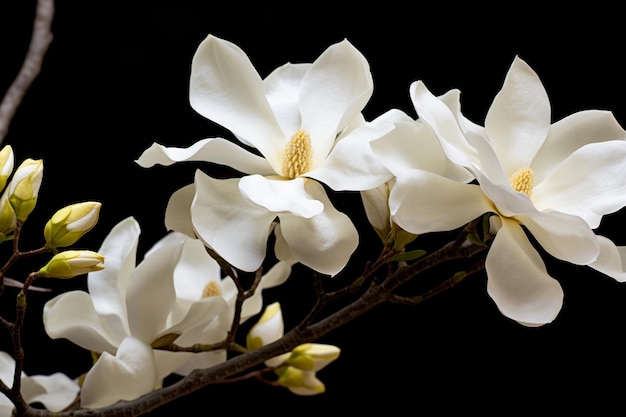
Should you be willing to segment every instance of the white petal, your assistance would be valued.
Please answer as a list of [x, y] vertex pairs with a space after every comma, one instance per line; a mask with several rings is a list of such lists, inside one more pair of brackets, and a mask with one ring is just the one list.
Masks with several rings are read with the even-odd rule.
[[300, 95], [300, 87], [302, 79], [311, 66], [309, 63], [302, 63], [298, 64], [288, 63], [277, 68], [268, 75], [263, 81], [267, 99], [277, 120], [286, 136], [292, 134], [301, 128], [302, 123], [299, 105]]
[[168, 316], [174, 305], [176, 298], [173, 280], [173, 274], [182, 253], [182, 245], [167, 245], [160, 248], [142, 261], [136, 268], [128, 285], [126, 301], [128, 316], [128, 321], [131, 334], [136, 338], [150, 344], [166, 328]]
[[219, 265], [207, 252], [205, 245], [197, 239], [186, 238], [180, 243], [184, 246], [180, 261], [177, 265], [174, 274], [174, 284], [177, 296], [184, 299], [196, 301], [202, 297], [202, 291], [209, 282], [214, 282], [218, 284], [221, 280], [221, 270]]
[[107, 353], [102, 354], [86, 376], [81, 390], [81, 405], [86, 408], [97, 408], [110, 405], [120, 400], [132, 400], [153, 390], [160, 381], [157, 381], [153, 351], [150, 346], [132, 337], [128, 337], [121, 344], [115, 356]]
[[544, 212], [542, 213], [532, 213], [516, 216], [517, 220], [527, 228], [545, 250], [555, 257], [575, 264], [586, 265], [594, 261], [599, 254], [599, 246], [594, 233], [581, 218], [558, 212]]
[[129, 216], [113, 227], [98, 251], [105, 258], [103, 270], [88, 273], [88, 288], [94, 307], [98, 314], [106, 320], [114, 333], [120, 335], [128, 335], [128, 327], [125, 301], [127, 284], [136, 264], [136, 254], [140, 229], [136, 220]]
[[305, 174], [310, 178], [314, 178], [335, 190], [340, 191], [344, 190], [357, 191], [372, 189], [392, 178], [391, 172], [386, 168], [374, 154], [370, 146], [370, 141], [389, 135], [393, 135], [395, 130], [394, 122], [404, 115], [405, 121], [407, 116], [397, 111], [389, 111], [371, 122], [353, 131], [345, 137], [337, 142], [335, 146], [323, 164], [316, 169]]
[[544, 263], [529, 241], [521, 227], [512, 220], [503, 220], [503, 226], [497, 233], [486, 258], [487, 284], [487, 291], [493, 299], [503, 315], [527, 326], [540, 326], [553, 321], [561, 310], [563, 299], [563, 292], [559, 283], [548, 275]]
[[314, 151], [314, 159], [313, 166], [319, 166], [326, 157], [334, 143], [337, 134], [344, 129], [353, 118], [357, 117], [369, 100], [373, 91], [373, 82], [368, 63], [361, 53], [346, 39], [331, 46], [319, 56], [302, 79], [300, 95], [300, 109], [302, 117], [302, 128], [310, 134]]
[[397, 180], [391, 191], [389, 201], [390, 209], [393, 220], [403, 229], [414, 234], [453, 230], [465, 224], [483, 214], [495, 210], [478, 185], [461, 183], [424, 171], [416, 170], [404, 171], [403, 176]]
[[270, 230], [270, 225], [277, 215], [253, 203], [242, 195], [238, 188], [239, 179], [216, 180], [197, 170], [195, 182], [196, 186], [196, 196], [191, 208], [192, 221], [196, 232], [203, 242], [213, 249], [228, 262], [236, 267], [245, 271], [255, 271], [262, 263], [265, 258], [267, 242]]
[[590, 143], [614, 140], [622, 140], [626, 137], [626, 133], [612, 113], [607, 111], [593, 110], [577, 112], [562, 119], [551, 125], [547, 138], [543, 145], [532, 162], [531, 168], [533, 169], [536, 184], [540, 184], [548, 174], [575, 151], [585, 145]]
[[44, 388], [44, 392], [36, 395], [28, 395], [23, 390], [26, 401], [30, 403], [40, 402], [49, 410], [54, 412], [63, 410], [75, 400], [80, 388], [76, 382], [63, 373], [56, 373], [49, 375], [35, 375], [28, 377], [39, 385]]
[[256, 147], [268, 160], [272, 166], [280, 168], [280, 154], [287, 140], [286, 136], [281, 130], [266, 99], [262, 80], [245, 53], [234, 43], [209, 35], [199, 46], [192, 60], [190, 83], [190, 104], [198, 113], [233, 132], [237, 136]]
[[549, 100], [546, 92], [536, 73], [520, 58], [516, 57], [507, 74], [502, 88], [495, 98], [486, 116], [485, 127], [489, 139], [504, 167], [508, 177], [522, 167], [529, 167], [534, 157], [546, 138], [550, 124], [551, 112]]
[[604, 274], [609, 276], [620, 282], [626, 282], [626, 247], [622, 246], [617, 246], [608, 238], [601, 236], [597, 236], [600, 247], [600, 252], [598, 258], [593, 262], [589, 266]]
[[298, 178], [286, 181], [281, 179], [274, 180], [258, 175], [250, 175], [242, 178], [239, 182], [239, 188], [242, 194], [255, 203], [273, 213], [290, 213], [297, 216], [309, 218], [318, 214], [323, 210], [323, 206], [321, 202], [311, 198], [305, 191], [304, 185], [307, 179], [303, 178]]
[[209, 138], [197, 142], [191, 146], [186, 148], [172, 147], [166, 147], [156, 143], [152, 144], [150, 148], [146, 149], [136, 161], [141, 166], [147, 168], [158, 164], [167, 166], [180, 162], [185, 162], [196, 161], [214, 163], [228, 166], [243, 173], [258, 173], [264, 175], [271, 175], [275, 173], [267, 160], [250, 152], [239, 146], [225, 139], [219, 138]]
[[183, 233], [188, 236], [194, 237], [195, 233], [191, 219], [191, 206], [196, 192], [195, 185], [192, 183], [176, 191], [171, 195], [166, 208], [165, 217], [165, 225], [167, 229]]
[[46, 333], [53, 339], [64, 338], [81, 347], [91, 351], [100, 352], [106, 351], [113, 352], [127, 334], [126, 332], [119, 333], [112, 330], [101, 315], [95, 311], [89, 294], [83, 291], [71, 291], [59, 295], [47, 302], [44, 307], [43, 318]]
[[539, 210], [554, 210], [582, 217], [592, 229], [598, 228], [603, 215], [615, 212], [626, 205], [626, 140], [615, 140], [586, 145], [574, 152], [533, 189], [533, 200]]
[[306, 189], [310, 196], [324, 203], [324, 210], [319, 214], [308, 219], [287, 214], [279, 215], [281, 226], [280, 230], [294, 257], [297, 261], [321, 273], [333, 276], [340, 272], [348, 262], [352, 254], [358, 245], [359, 238], [358, 233], [349, 217], [334, 208], [322, 186], [314, 181], [307, 181]]

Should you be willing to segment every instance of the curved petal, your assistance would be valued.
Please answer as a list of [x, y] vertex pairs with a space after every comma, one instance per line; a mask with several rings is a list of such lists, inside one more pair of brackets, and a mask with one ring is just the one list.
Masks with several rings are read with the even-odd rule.
[[29, 378], [43, 388], [43, 392], [32, 394], [25, 391], [26, 386], [23, 384], [23, 393], [25, 400], [29, 403], [41, 402], [49, 411], [57, 412], [62, 410], [73, 402], [76, 398], [80, 389], [78, 383], [71, 379], [66, 375], [62, 373], [55, 373], [50, 375], [34, 375]]
[[322, 186], [317, 182], [310, 180], [305, 183], [306, 192], [324, 204], [324, 210], [319, 214], [307, 219], [287, 214], [279, 215], [281, 227], [280, 231], [288, 245], [294, 258], [299, 262], [318, 272], [333, 276], [340, 272], [348, 262], [352, 254], [358, 245], [359, 239], [358, 232], [349, 217], [334, 208]]
[[416, 81], [410, 85], [410, 94], [412, 102], [420, 120], [430, 126], [441, 142], [441, 145], [445, 153], [452, 162], [461, 166], [468, 168], [472, 168], [478, 156], [475, 149], [470, 146], [458, 123], [455, 115], [449, 107], [441, 100], [433, 95], [426, 87], [422, 81]]
[[311, 66], [309, 63], [302, 63], [298, 64], [288, 63], [277, 68], [268, 75], [263, 81], [267, 99], [277, 120], [286, 136], [292, 134], [301, 128], [302, 123], [299, 106], [300, 94], [300, 85], [304, 76]]
[[43, 312], [43, 320], [46, 333], [53, 339], [64, 338], [85, 349], [97, 352], [115, 352], [117, 347], [128, 333], [121, 333], [113, 331], [93, 307], [92, 300], [85, 291], [70, 291], [57, 296], [46, 303]]
[[390, 110], [371, 122], [353, 131], [344, 138], [337, 142], [335, 146], [323, 164], [314, 170], [307, 173], [308, 177], [313, 178], [327, 185], [334, 190], [339, 191], [347, 190], [352, 191], [368, 190], [376, 187], [392, 178], [392, 174], [380, 161], [372, 151], [370, 141], [383, 137], [400, 135], [402, 133], [395, 133], [397, 129], [393, 123], [399, 120], [407, 120], [408, 116], [398, 110]]
[[586, 265], [594, 261], [599, 253], [599, 246], [595, 234], [581, 218], [558, 212], [538, 212], [514, 216], [518, 221], [526, 227], [544, 249], [556, 258], [580, 265]]
[[148, 168], [158, 164], [167, 166], [180, 162], [199, 161], [219, 164], [228, 166], [236, 170], [246, 174], [257, 173], [263, 175], [272, 175], [276, 173], [266, 159], [262, 158], [227, 140], [222, 138], [207, 138], [199, 141], [187, 148], [173, 147], [168, 147], [155, 143], [145, 150], [135, 162], [144, 168]]
[[589, 144], [578, 149], [550, 173], [548, 177], [533, 189], [533, 201], [539, 210], [546, 210], [550, 209], [578, 216], [584, 219], [592, 230], [599, 226], [603, 215], [617, 211], [626, 205], [626, 141], [622, 140], [611, 141]]
[[396, 224], [406, 231], [416, 234], [432, 232], [453, 230], [465, 224], [483, 214], [495, 210], [493, 206], [477, 185], [461, 183], [421, 170], [405, 171], [403, 176], [397, 180], [390, 193], [389, 204], [392, 218]]
[[291, 180], [271, 179], [257, 175], [250, 175], [240, 179], [239, 184], [239, 188], [242, 194], [253, 202], [273, 213], [289, 213], [301, 217], [309, 218], [320, 213], [324, 208], [322, 203], [313, 199], [306, 193], [304, 183], [309, 180], [302, 178], [298, 178]]
[[540, 326], [553, 321], [561, 310], [563, 299], [563, 291], [559, 283], [549, 275], [541, 258], [528, 239], [523, 230], [516, 222], [502, 218], [504, 224], [497, 233], [486, 258], [487, 284], [487, 292], [492, 298], [503, 315], [527, 326]]
[[179, 262], [174, 271], [174, 286], [176, 291], [177, 297], [184, 299], [195, 301], [201, 299], [203, 295], [203, 291], [209, 282], [219, 283], [221, 280], [221, 270], [219, 265], [208, 253], [204, 244], [199, 240], [185, 237], [178, 242], [183, 246], [183, 251]]
[[239, 190], [239, 179], [218, 180], [210, 177], [198, 170], [195, 177], [196, 195], [191, 208], [191, 216], [195, 231], [200, 239], [228, 262], [236, 267], [245, 271], [255, 271], [262, 263], [265, 258], [267, 242], [272, 221], [276, 218], [276, 214], [255, 204], [243, 196]]
[[191, 206], [196, 192], [196, 188], [194, 182], [176, 191], [171, 195], [166, 208], [164, 224], [168, 230], [176, 231], [184, 234], [190, 237], [195, 237], [195, 233], [191, 219]]
[[99, 358], [86, 376], [81, 390], [81, 406], [87, 408], [97, 408], [110, 405], [120, 400], [132, 400], [153, 390], [159, 383], [156, 378], [155, 362], [152, 348], [147, 344], [133, 337], [128, 337], [121, 343], [115, 356], [105, 352]]
[[368, 62], [362, 54], [346, 39], [327, 48], [312, 65], [303, 78], [300, 89], [300, 109], [302, 117], [302, 129], [310, 134], [314, 151], [313, 158], [313, 166], [319, 166], [327, 156], [334, 143], [337, 134], [345, 128], [351, 120], [359, 115], [369, 100], [373, 92], [373, 81]]
[[542, 145], [547, 135], [550, 126], [551, 110], [548, 96], [536, 73], [520, 57], [516, 57], [507, 74], [502, 88], [495, 98], [487, 114], [485, 122], [485, 128], [490, 141], [504, 167], [508, 178], [521, 167], [529, 167], [538, 150]]
[[176, 298], [173, 280], [173, 275], [182, 253], [182, 245], [168, 245], [161, 247], [141, 262], [136, 268], [128, 285], [126, 300], [128, 315], [128, 322], [131, 334], [136, 338], [147, 343], [153, 342], [167, 327], [167, 319], [174, 305]]
[[626, 137], [626, 133], [610, 111], [588, 110], [575, 113], [558, 121], [551, 125], [547, 138], [532, 162], [531, 167], [534, 173], [536, 185], [541, 183], [548, 174], [575, 151], [585, 145], [596, 142], [602, 142], [612, 140], [622, 140]]
[[130, 277], [135, 268], [137, 247], [140, 230], [138, 223], [133, 217], [128, 217], [113, 227], [98, 251], [105, 258], [103, 270], [88, 273], [88, 289], [94, 307], [98, 314], [108, 322], [112, 332], [122, 337], [129, 333], [125, 301], [127, 284]]
[[265, 96], [263, 81], [244, 52], [236, 45], [228, 41], [209, 35], [199, 46], [192, 60], [190, 80], [190, 104], [198, 113], [231, 131], [259, 150], [275, 168], [275, 172], [280, 172], [280, 157], [287, 140], [279, 125]]
[[617, 246], [609, 239], [603, 236], [597, 236], [598, 241], [600, 248], [600, 252], [598, 258], [593, 262], [589, 264], [590, 267], [604, 274], [613, 278], [619, 282], [626, 282], [626, 247], [622, 246]]

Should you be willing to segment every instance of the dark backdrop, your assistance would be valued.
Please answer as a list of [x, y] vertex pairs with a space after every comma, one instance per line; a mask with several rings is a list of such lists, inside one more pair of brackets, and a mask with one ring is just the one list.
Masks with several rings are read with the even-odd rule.
[[[112, 226], [126, 216], [135, 216], [142, 226], [141, 253], [165, 233], [162, 218], [170, 193], [191, 182], [195, 168], [217, 169], [193, 164], [143, 170], [133, 162], [154, 140], [172, 146], [187, 146], [202, 138], [224, 134], [223, 130], [195, 113], [187, 103], [189, 64], [197, 45], [210, 33], [236, 42], [248, 54], [262, 76], [286, 62], [311, 62], [331, 44], [347, 37], [367, 58], [374, 76], [375, 92], [364, 113], [369, 120], [393, 106], [414, 114], [407, 91], [411, 82], [421, 78], [436, 95], [459, 87], [466, 116], [480, 124], [516, 53], [528, 62], [540, 76], [552, 101], [553, 121], [582, 109], [611, 109], [622, 124], [626, 123], [625, 84], [622, 61], [624, 46], [615, 11], [594, 3], [583, 10], [565, 9], [551, 12], [532, 6], [487, 9], [416, 3], [361, 5], [360, 11], [311, 4], [292, 4], [288, 7], [218, 7], [207, 2], [120, 1], [96, 2], [66, 0], [57, 2], [53, 41], [40, 74], [13, 121], [6, 142], [14, 146], [17, 162], [29, 157], [44, 159], [45, 171], [38, 205], [27, 223], [23, 244], [41, 245], [40, 229], [57, 208], [81, 200], [103, 201], [100, 223], [76, 246], [96, 250]], [[517, 410], [568, 410], [588, 406], [609, 408], [619, 404], [624, 382], [623, 330], [626, 326], [626, 287], [603, 275], [547, 259], [549, 269], [566, 290], [562, 313], [552, 324], [530, 330], [501, 316], [485, 291], [486, 276], [476, 274], [448, 292], [417, 307], [382, 306], [322, 340], [342, 347], [342, 356], [318, 375], [328, 387], [325, 395], [303, 398], [253, 382], [204, 389], [151, 415], [172, 415], [187, 407], [196, 407], [197, 414], [258, 411], [279, 412], [366, 411], [379, 408], [390, 413], [438, 414], [427, 410], [477, 412], [507, 415]], [[49, 341], [41, 329], [40, 308], [52, 294], [31, 294], [25, 341], [27, 374], [63, 371], [74, 377], [87, 368], [89, 354], [62, 340]], [[0, 4], [0, 93], [4, 92], [17, 72], [28, 45], [35, 2], [22, 0]], [[283, 287], [268, 293], [267, 299], [282, 297], [287, 325], [295, 323], [303, 312], [301, 299], [308, 300], [310, 278], [300, 269]], [[358, 272], [366, 256], [379, 251], [377, 238], [364, 228], [361, 245], [350, 268]], [[615, 214], [604, 221], [600, 230], [620, 244], [626, 244], [626, 231], [620, 226], [623, 215]], [[84, 286], [84, 277], [71, 281], [49, 283], [54, 293]], [[358, 225], [366, 226], [353, 194], [337, 202], [343, 208], [353, 207]], [[10, 315], [12, 300], [8, 289], [2, 300], [2, 312]], [[13, 272], [18, 279], [28, 270], [26, 266]]]

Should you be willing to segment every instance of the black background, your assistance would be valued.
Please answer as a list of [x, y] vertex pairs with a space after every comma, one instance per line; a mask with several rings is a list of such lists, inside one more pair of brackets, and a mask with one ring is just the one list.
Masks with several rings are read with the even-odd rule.
[[[286, 62], [312, 62], [331, 44], [347, 38], [367, 57], [376, 89], [364, 113], [369, 120], [394, 106], [414, 115], [407, 90], [411, 82], [420, 79], [437, 95], [459, 87], [464, 113], [480, 125], [515, 55], [525, 59], [541, 77], [551, 100], [553, 121], [584, 109], [612, 109], [621, 125], [626, 125], [624, 45], [617, 12], [596, 2], [581, 9], [548, 10], [530, 4], [493, 8], [412, 3], [359, 6], [357, 11], [306, 3], [287, 6], [219, 7], [208, 2], [120, 1], [95, 2], [68, 0], [57, 2], [53, 41], [40, 74], [13, 120], [5, 142], [13, 145], [17, 163], [28, 157], [44, 159], [45, 171], [38, 205], [25, 226], [22, 249], [42, 245], [41, 228], [54, 211], [75, 201], [94, 200], [103, 202], [100, 223], [74, 247], [96, 250], [112, 226], [131, 214], [141, 224], [140, 254], [165, 233], [162, 217], [171, 192], [191, 182], [195, 168], [219, 174], [219, 167], [192, 163], [144, 170], [133, 161], [155, 141], [172, 146], [187, 146], [205, 137], [229, 134], [197, 114], [188, 105], [189, 63], [198, 44], [210, 33], [237, 43], [248, 55], [262, 76]], [[621, 403], [626, 367], [623, 338], [626, 321], [626, 287], [601, 274], [546, 258], [548, 268], [566, 290], [563, 310], [554, 322], [541, 328], [526, 328], [502, 316], [486, 293], [484, 273], [472, 276], [450, 291], [417, 307], [382, 305], [342, 329], [325, 336], [322, 341], [342, 347], [341, 358], [318, 374], [327, 386], [327, 393], [314, 397], [296, 397], [285, 390], [268, 388], [255, 381], [235, 385], [208, 387], [150, 415], [177, 415], [188, 406], [199, 413], [269, 411], [287, 412], [366, 411], [379, 408], [389, 413], [403, 412], [431, 415], [454, 411], [508, 415], [516, 411], [609, 409]], [[42, 333], [40, 313], [44, 302], [61, 291], [84, 287], [84, 277], [72, 281], [36, 282], [53, 288], [52, 294], [31, 294], [25, 334], [26, 372], [45, 374], [61, 370], [74, 377], [88, 368], [90, 355], [64, 340], [51, 341]], [[0, 95], [6, 90], [18, 71], [29, 42], [35, 1], [1, 2], [0, 7]], [[283, 287], [267, 292], [266, 300], [281, 299], [287, 326], [297, 323], [311, 299], [310, 275], [300, 269]], [[355, 194], [337, 199], [340, 209], [351, 209], [362, 232], [361, 245], [342, 280], [359, 272], [365, 259], [380, 250], [375, 235], [368, 230]], [[626, 235], [619, 213], [605, 218], [600, 231], [624, 246]], [[34, 259], [32, 265], [19, 265], [8, 275], [20, 279], [46, 259]], [[2, 313], [11, 316], [14, 290], [7, 289], [1, 299]], [[426, 248], [453, 235], [441, 234], [418, 241]], [[8, 339], [2, 334], [2, 349], [8, 350]]]

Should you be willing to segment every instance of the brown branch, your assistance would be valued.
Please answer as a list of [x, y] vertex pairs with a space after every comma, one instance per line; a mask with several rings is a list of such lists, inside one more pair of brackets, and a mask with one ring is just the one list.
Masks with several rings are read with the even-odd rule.
[[0, 104], [0, 145], [7, 134], [10, 123], [25, 94], [39, 73], [41, 69], [43, 58], [52, 40], [51, 25], [54, 13], [54, 0], [38, 0], [31, 41], [25, 58], [22, 66], [16, 78], [7, 91], [4, 98]]

